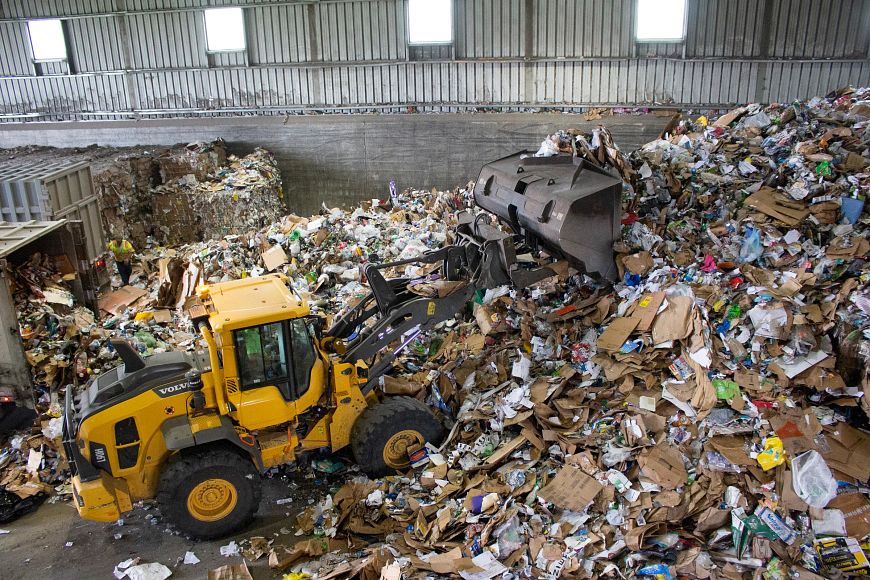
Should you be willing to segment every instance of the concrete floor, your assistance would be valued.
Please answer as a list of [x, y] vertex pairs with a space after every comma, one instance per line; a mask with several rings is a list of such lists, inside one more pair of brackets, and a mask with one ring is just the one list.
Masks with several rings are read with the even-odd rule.
[[[317, 503], [329, 488], [340, 485], [341, 478], [336, 476], [326, 480], [305, 479], [292, 474], [264, 479], [263, 499], [255, 520], [243, 531], [225, 539], [212, 541], [194, 541], [169, 531], [165, 522], [150, 523], [148, 517], [158, 513], [154, 506], [138, 507], [125, 516], [123, 526], [81, 520], [71, 503], [44, 504], [36, 511], [10, 523], [0, 525], [10, 534], [0, 535], [0, 580], [34, 579], [113, 578], [112, 571], [117, 564], [129, 558], [141, 557], [141, 563], [159, 562], [172, 569], [172, 579], [205, 578], [208, 571], [223, 565], [241, 563], [243, 556], [222, 557], [219, 548], [234, 539], [237, 543], [253, 536], [276, 538], [275, 544], [291, 545], [304, 538], [295, 536], [295, 515], [311, 503]], [[254, 580], [281, 577], [269, 569], [267, 555], [254, 562], [247, 562]], [[195, 565], [181, 564], [186, 551], [193, 551], [201, 561]], [[290, 497], [294, 499], [292, 503], [277, 505], [276, 500]], [[290, 530], [291, 534], [280, 534], [282, 528]]]

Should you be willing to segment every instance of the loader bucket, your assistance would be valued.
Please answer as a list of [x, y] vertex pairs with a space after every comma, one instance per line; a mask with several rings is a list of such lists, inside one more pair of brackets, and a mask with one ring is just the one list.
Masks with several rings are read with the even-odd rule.
[[546, 158], [532, 156], [527, 150], [484, 165], [474, 188], [474, 197], [477, 205], [494, 214], [534, 245], [544, 248], [555, 255], [569, 260], [591, 273], [596, 272], [607, 279], [614, 280], [618, 274], [613, 257], [613, 244], [620, 236], [622, 179], [583, 159], [565, 155]]

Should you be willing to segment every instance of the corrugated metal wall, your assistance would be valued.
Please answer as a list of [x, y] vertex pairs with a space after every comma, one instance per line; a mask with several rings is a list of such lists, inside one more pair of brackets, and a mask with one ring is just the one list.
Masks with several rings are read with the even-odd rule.
[[[453, 47], [407, 47], [405, 0], [335, 0], [270, 2], [258, 0], [6, 0], [0, 4], [0, 119], [8, 121], [215, 115], [255, 112], [273, 114], [306, 109], [363, 111], [374, 110], [459, 110], [481, 107], [515, 110], [527, 107], [578, 107], [600, 105], [677, 105], [719, 108], [746, 101], [785, 101], [813, 96], [846, 84], [870, 84], [870, 0], [688, 0], [687, 35], [684, 43], [635, 43], [634, 0], [455, 0], [455, 41]], [[249, 48], [243, 53], [208, 54], [201, 7], [244, 6]], [[26, 19], [49, 16], [64, 17], [69, 47], [69, 63], [37, 65], [31, 61]]]

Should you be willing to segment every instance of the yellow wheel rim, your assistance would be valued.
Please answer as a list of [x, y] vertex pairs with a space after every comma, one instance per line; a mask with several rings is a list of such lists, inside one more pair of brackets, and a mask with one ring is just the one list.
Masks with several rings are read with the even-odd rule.
[[188, 495], [187, 506], [189, 512], [197, 521], [212, 522], [223, 519], [231, 513], [237, 504], [238, 496], [235, 486], [227, 480], [221, 479], [207, 479], [196, 485]]
[[383, 458], [387, 466], [393, 469], [402, 469], [407, 468], [410, 464], [407, 452], [408, 447], [417, 444], [423, 444], [425, 440], [419, 432], [415, 430], [403, 430], [393, 435], [387, 442], [383, 451]]

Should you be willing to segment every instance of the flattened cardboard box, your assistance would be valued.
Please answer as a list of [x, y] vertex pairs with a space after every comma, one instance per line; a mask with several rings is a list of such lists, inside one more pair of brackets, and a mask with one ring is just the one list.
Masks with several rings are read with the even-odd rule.
[[846, 527], [846, 531], [849, 536], [858, 538], [862, 538], [870, 533], [870, 500], [864, 495], [858, 491], [841, 493], [828, 503], [827, 509], [838, 509], [842, 511], [845, 518]]
[[747, 454], [745, 437], [739, 436], [722, 435], [713, 437], [709, 441], [710, 446], [727, 459], [731, 463], [737, 465], [756, 465], [756, 462]]
[[668, 305], [665, 310], [658, 315], [652, 327], [653, 343], [658, 344], [671, 340], [680, 340], [688, 337], [691, 332], [691, 314], [693, 299], [686, 296], [673, 296], [668, 299]]
[[665, 443], [661, 443], [642, 454], [638, 458], [638, 463], [644, 475], [665, 489], [673, 490], [687, 482], [688, 476], [680, 453], [678, 449]]
[[649, 271], [653, 266], [653, 259], [649, 252], [642, 251], [634, 254], [628, 255], [622, 257], [622, 262], [625, 267], [631, 274], [642, 275]]
[[642, 332], [648, 331], [651, 327], [655, 319], [659, 308], [664, 300], [665, 296], [665, 292], [656, 292], [651, 294], [646, 294], [639, 299], [631, 313], [631, 317], [639, 320], [636, 330]]
[[220, 567], [209, 571], [207, 574], [207, 580], [253, 580], [245, 562], [241, 562], [243, 563], [226, 565]]
[[810, 213], [803, 202], [798, 202], [789, 199], [784, 195], [769, 187], [766, 186], [761, 188], [755, 193], [751, 195], [744, 201], [744, 205], [752, 208], [791, 226], [795, 226], [801, 223]]
[[786, 453], [793, 457], [807, 450], [819, 450], [813, 439], [822, 431], [822, 427], [812, 410], [804, 410], [798, 409], [792, 410], [785, 408], [777, 414], [768, 417], [771, 427], [781, 439]]
[[579, 512], [584, 510], [596, 497], [603, 487], [596, 479], [586, 474], [578, 468], [571, 466], [565, 466], [540, 491], [538, 496], [552, 503], [561, 508]]
[[98, 301], [99, 309], [113, 315], [120, 315], [131, 305], [148, 292], [136, 287], [128, 285], [101, 297]]
[[830, 448], [830, 452], [822, 454], [830, 468], [865, 482], [870, 476], [870, 436], [842, 422], [834, 426], [825, 428], [825, 435]]
[[618, 351], [622, 346], [637, 326], [640, 321], [636, 318], [620, 317], [614, 319], [603, 333], [599, 337], [597, 341], [597, 345], [604, 350], [613, 351]]
[[276, 244], [264, 252], [263, 252], [262, 257], [264, 264], [268, 271], [272, 271], [282, 265], [287, 263], [287, 255], [281, 246]]

